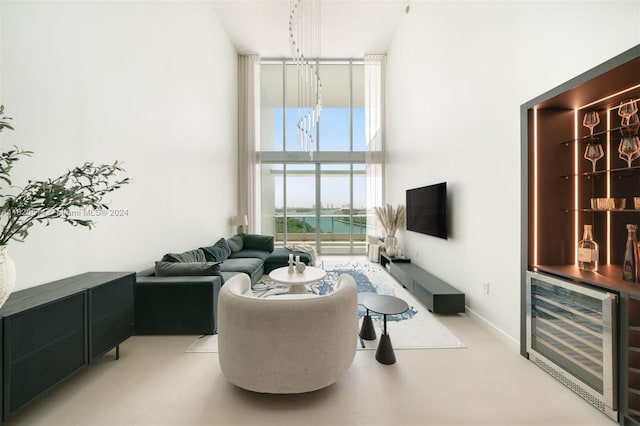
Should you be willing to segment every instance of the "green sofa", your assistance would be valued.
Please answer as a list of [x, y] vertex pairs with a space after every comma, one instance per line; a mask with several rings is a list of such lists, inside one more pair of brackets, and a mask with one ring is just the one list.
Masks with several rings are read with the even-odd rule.
[[136, 334], [143, 335], [195, 334], [200, 335], [216, 333], [217, 302], [220, 289], [226, 280], [239, 273], [243, 273], [250, 276], [252, 286], [264, 275], [279, 267], [287, 265], [289, 254], [300, 257], [305, 264], [310, 264], [311, 258], [307, 253], [293, 252], [285, 248], [274, 248], [273, 236], [254, 234], [239, 234], [227, 239], [221, 238], [213, 245], [199, 248], [183, 253], [168, 253], [152, 267], [137, 273], [135, 289], [135, 324]]

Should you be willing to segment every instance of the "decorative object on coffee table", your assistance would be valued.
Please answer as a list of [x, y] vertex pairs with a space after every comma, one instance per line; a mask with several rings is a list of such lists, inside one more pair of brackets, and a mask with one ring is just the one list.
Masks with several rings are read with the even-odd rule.
[[291, 274], [288, 267], [283, 267], [275, 269], [269, 274], [269, 278], [274, 281], [289, 286], [289, 293], [296, 294], [302, 294], [306, 293], [306, 289], [305, 285], [308, 284], [320, 281], [325, 278], [326, 272], [320, 268], [310, 266], [305, 268], [302, 272], [298, 272]]
[[[6, 253], [6, 246], [11, 240], [24, 241], [28, 235], [31, 227], [37, 223], [42, 223], [46, 226], [53, 220], [59, 219], [73, 226], [83, 226], [91, 229], [95, 224], [93, 220], [80, 218], [77, 214], [77, 210], [108, 210], [108, 205], [103, 202], [104, 196], [129, 183], [128, 177], [117, 181], [116, 176], [124, 171], [117, 161], [110, 165], [87, 162], [68, 171], [57, 178], [44, 180], [29, 180], [24, 187], [13, 187], [10, 173], [16, 161], [25, 156], [31, 156], [33, 152], [14, 147], [14, 149], [0, 152], [0, 180], [8, 186], [0, 188], [0, 193], [3, 203], [0, 208], [0, 308], [9, 296], [15, 284], [15, 266]], [[8, 121], [10, 117], [0, 116], [0, 132], [5, 128], [14, 130]], [[0, 115], [4, 114], [4, 106], [0, 106]]]
[[293, 274], [295, 271], [294, 265], [295, 265], [293, 258], [293, 254], [289, 254], [288, 265], [288, 272], [289, 274]]
[[382, 207], [373, 207], [377, 218], [384, 229], [386, 234], [385, 241], [385, 250], [390, 256], [395, 257], [397, 253], [397, 240], [395, 237], [396, 231], [405, 223], [405, 208], [402, 204], [395, 208], [390, 204], [387, 204]]

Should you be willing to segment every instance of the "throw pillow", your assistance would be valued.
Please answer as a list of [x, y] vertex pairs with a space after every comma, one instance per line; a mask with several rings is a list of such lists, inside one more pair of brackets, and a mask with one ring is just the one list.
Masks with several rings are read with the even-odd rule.
[[232, 253], [240, 252], [243, 248], [243, 240], [241, 235], [238, 234], [234, 236], [227, 240], [228, 244], [231, 249]]
[[155, 266], [156, 276], [205, 276], [220, 275], [220, 266], [218, 262], [183, 262], [179, 263], [175, 262], [170, 262], [156, 261]]
[[200, 248], [204, 253], [206, 261], [213, 262], [221, 262], [228, 258], [231, 253], [231, 249], [229, 245], [225, 239], [221, 237], [213, 246]]
[[197, 249], [189, 251], [182, 253], [171, 253], [165, 254], [161, 260], [163, 262], [204, 262], [207, 260], [204, 253], [201, 249]]
[[250, 250], [254, 250], [265, 251], [271, 253], [274, 249], [274, 238], [273, 236], [254, 234], [242, 234], [243, 244], [243, 249]]

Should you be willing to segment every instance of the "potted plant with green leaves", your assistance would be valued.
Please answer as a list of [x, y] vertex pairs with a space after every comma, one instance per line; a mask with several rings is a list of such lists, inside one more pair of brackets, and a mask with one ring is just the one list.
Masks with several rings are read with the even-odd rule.
[[[95, 164], [89, 161], [68, 171], [55, 178], [43, 180], [29, 180], [23, 187], [13, 186], [11, 172], [16, 162], [24, 157], [31, 156], [32, 152], [15, 147], [12, 149], [0, 152], [0, 307], [5, 303], [15, 284], [15, 266], [7, 253], [7, 245], [11, 240], [24, 241], [29, 234], [30, 228], [36, 224], [48, 225], [51, 221], [60, 220], [74, 226], [82, 226], [91, 229], [95, 224], [94, 220], [78, 217], [77, 211], [84, 209], [100, 210], [109, 208], [104, 199], [106, 195], [129, 183], [129, 178], [118, 179], [118, 175], [125, 172], [118, 161], [112, 164]], [[4, 116], [4, 106], [0, 106], [0, 133], [5, 129], [13, 130], [9, 117]]]

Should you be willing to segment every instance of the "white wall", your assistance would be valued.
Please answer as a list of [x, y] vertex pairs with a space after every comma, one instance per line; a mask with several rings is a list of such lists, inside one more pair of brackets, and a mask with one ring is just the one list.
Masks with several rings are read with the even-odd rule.
[[[450, 198], [451, 238], [444, 240], [404, 231], [399, 238], [414, 262], [465, 292], [468, 308], [514, 340], [519, 341], [520, 275], [520, 159], [519, 106], [527, 101], [624, 51], [640, 42], [640, 1], [561, 2], [478, 2], [412, 2], [410, 14], [406, 15], [388, 53], [387, 96], [387, 136], [388, 160], [386, 193], [390, 202], [404, 204], [405, 189], [447, 181]], [[483, 294], [483, 282], [490, 282], [490, 294]]]
[[62, 223], [35, 227], [25, 243], [11, 243], [10, 252], [18, 271], [17, 289], [92, 270], [140, 270], [150, 266], [167, 251], [180, 251], [214, 243], [218, 238], [233, 233], [229, 218], [236, 213], [236, 163], [237, 107], [236, 82], [237, 56], [210, 3], [197, 1], [91, 2], [60, 1], [50, 2], [3, 1], [1, 21], [2, 101], [13, 118], [16, 132], [5, 132], [2, 141], [4, 148], [14, 144], [36, 152], [32, 158], [21, 160], [15, 169], [15, 184], [25, 183], [27, 179], [55, 177], [77, 164], [87, 161], [104, 162], [122, 161], [133, 183], [109, 197], [112, 209], [126, 209], [126, 217], [99, 217], [96, 229], [74, 228]]

